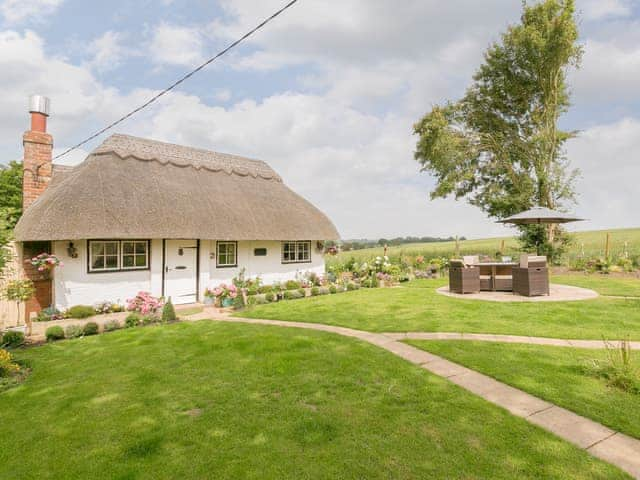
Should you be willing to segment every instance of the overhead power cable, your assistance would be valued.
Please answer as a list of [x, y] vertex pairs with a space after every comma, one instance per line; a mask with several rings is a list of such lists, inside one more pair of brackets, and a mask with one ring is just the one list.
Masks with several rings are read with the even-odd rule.
[[207, 60], [152, 97], [147, 101], [108, 125], [92, 134], [90, 136], [54, 157], [53, 160], [60, 158], [75, 150], [109, 130], [147, 107], [188, 79], [225, 54], [266, 25], [296, 3], [299, 0], [292, 0], [264, 20], [259, 24], [212, 57]]

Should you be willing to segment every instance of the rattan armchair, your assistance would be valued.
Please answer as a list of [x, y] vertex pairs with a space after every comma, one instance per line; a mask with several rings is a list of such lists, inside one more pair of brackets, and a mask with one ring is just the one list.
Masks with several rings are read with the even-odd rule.
[[449, 276], [449, 288], [450, 292], [462, 294], [471, 293], [476, 293], [480, 291], [480, 281], [479, 268], [475, 266], [471, 266], [465, 265], [464, 261], [456, 259], [450, 261]]
[[543, 256], [531, 256], [527, 254], [523, 254], [520, 258], [520, 265], [513, 268], [513, 293], [529, 297], [532, 296], [549, 295], [549, 273], [547, 265], [547, 258]]

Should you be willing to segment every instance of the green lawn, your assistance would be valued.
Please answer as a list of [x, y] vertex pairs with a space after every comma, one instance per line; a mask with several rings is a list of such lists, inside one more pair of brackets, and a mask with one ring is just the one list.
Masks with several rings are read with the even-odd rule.
[[[627, 392], [607, 385], [606, 380], [596, 377], [589, 373], [589, 362], [595, 359], [602, 361], [606, 359], [606, 351], [530, 345], [521, 345], [468, 341], [411, 341], [406, 342], [493, 377], [498, 380], [518, 388], [634, 437], [640, 438], [640, 395]], [[640, 369], [640, 356], [636, 353], [634, 363]]]
[[258, 306], [239, 315], [248, 317], [331, 324], [378, 332], [427, 331], [509, 334], [564, 338], [599, 339], [604, 335], [608, 338], [623, 338], [628, 334], [634, 339], [640, 339], [640, 299], [617, 299], [599, 298], [586, 301], [568, 302], [518, 303], [498, 303], [447, 297], [436, 293], [436, 288], [445, 284], [446, 279], [413, 281], [398, 288], [376, 289], [362, 289], [357, 291]]
[[591, 289], [596, 291], [602, 295], [640, 297], [640, 278], [624, 277], [620, 277], [605, 275], [596, 273], [594, 274], [583, 274], [557, 275], [551, 280], [555, 283], [570, 285]]
[[236, 325], [203, 321], [120, 331], [18, 351], [17, 357], [31, 365], [33, 372], [23, 385], [0, 393], [0, 478], [172, 479], [229, 478], [337, 478], [506, 478], [627, 478], [622, 472], [532, 425], [387, 352], [367, 344], [327, 333], [251, 325]]

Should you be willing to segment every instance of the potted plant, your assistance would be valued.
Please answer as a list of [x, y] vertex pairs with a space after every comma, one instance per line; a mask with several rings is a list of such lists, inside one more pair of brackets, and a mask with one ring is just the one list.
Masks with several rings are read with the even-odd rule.
[[239, 292], [237, 287], [233, 284], [227, 285], [224, 282], [217, 287], [213, 291], [216, 299], [216, 303], [221, 307], [225, 308], [233, 306], [234, 300], [237, 296]]
[[215, 304], [216, 296], [213, 290], [209, 288], [205, 288], [203, 298], [203, 303], [207, 305], [211, 305]]

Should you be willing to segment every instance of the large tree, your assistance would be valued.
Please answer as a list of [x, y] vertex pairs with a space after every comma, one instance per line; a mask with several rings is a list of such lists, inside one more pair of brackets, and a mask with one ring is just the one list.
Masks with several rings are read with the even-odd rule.
[[[558, 128], [559, 118], [570, 106], [566, 77], [568, 68], [579, 66], [582, 50], [579, 44], [573, 0], [545, 0], [532, 6], [523, 2], [521, 22], [508, 28], [499, 41], [491, 45], [484, 55], [484, 61], [474, 76], [472, 84], [461, 100], [434, 107], [413, 128], [419, 137], [415, 154], [423, 169], [436, 177], [437, 183], [431, 194], [432, 198], [452, 196], [466, 199], [492, 217], [501, 218], [537, 205], [555, 209], [565, 207], [574, 201], [573, 186], [577, 171], [570, 170], [563, 144], [576, 133]], [[542, 239], [547, 242], [546, 248], [552, 251], [553, 235], [551, 229], [547, 234], [539, 228], [523, 227], [523, 239], [526, 247]]]

